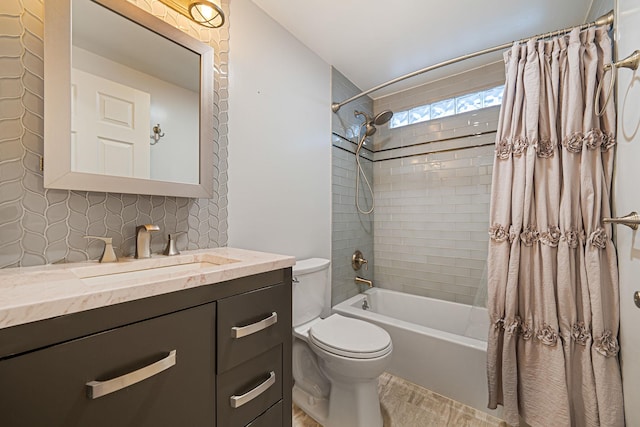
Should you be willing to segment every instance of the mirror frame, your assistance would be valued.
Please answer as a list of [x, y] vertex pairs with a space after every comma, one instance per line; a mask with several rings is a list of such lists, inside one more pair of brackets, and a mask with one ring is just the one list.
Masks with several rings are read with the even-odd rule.
[[71, 170], [71, 65], [72, 31], [71, 13], [72, 0], [47, 0], [45, 6], [44, 41], [44, 187], [55, 189], [200, 198], [213, 198], [214, 182], [214, 67], [213, 47], [199, 41], [160, 19], [134, 5], [122, 0], [89, 0], [101, 5], [131, 21], [200, 55], [200, 82], [199, 183], [194, 184], [76, 172]]

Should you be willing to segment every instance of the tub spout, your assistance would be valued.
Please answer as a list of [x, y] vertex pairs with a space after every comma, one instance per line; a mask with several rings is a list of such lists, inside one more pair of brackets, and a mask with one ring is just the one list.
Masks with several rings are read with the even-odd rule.
[[371, 288], [374, 286], [372, 281], [370, 280], [364, 279], [358, 276], [356, 276], [355, 279], [355, 283], [368, 285], [369, 288]]

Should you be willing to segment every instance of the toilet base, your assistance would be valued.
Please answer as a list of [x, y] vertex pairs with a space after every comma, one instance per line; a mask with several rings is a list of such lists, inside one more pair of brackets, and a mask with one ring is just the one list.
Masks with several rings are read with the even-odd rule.
[[330, 399], [316, 398], [294, 384], [293, 391], [293, 402], [308, 415], [324, 427], [383, 427], [383, 421], [379, 403], [377, 388], [377, 380], [364, 383], [332, 383]]
[[292, 398], [293, 402], [308, 415], [321, 425], [326, 426], [329, 410], [329, 401], [326, 399], [314, 397], [295, 384], [293, 388]]
[[383, 427], [383, 421], [381, 412], [377, 387], [378, 382], [376, 377], [375, 379], [366, 381], [338, 381], [334, 379], [332, 382], [329, 403], [329, 415], [325, 427], [342, 427], [346, 426], [355, 427]]

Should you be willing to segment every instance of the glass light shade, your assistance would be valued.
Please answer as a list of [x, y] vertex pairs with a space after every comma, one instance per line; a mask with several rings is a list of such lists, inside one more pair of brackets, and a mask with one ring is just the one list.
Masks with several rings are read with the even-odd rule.
[[204, 26], [212, 28], [219, 28], [224, 24], [225, 20], [224, 14], [220, 6], [211, 1], [203, 0], [196, 1], [193, 1], [189, 6], [189, 13], [194, 21]]
[[225, 16], [221, 6], [220, 5], [220, 0], [158, 0], [162, 3], [190, 19], [199, 24], [211, 28], [220, 28], [225, 22]]

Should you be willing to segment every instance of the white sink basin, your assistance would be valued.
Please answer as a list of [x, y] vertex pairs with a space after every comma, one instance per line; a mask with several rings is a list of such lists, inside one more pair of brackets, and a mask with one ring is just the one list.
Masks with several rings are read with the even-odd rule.
[[151, 280], [155, 279], [159, 280], [179, 276], [185, 273], [197, 273], [238, 261], [233, 259], [211, 256], [177, 256], [173, 257], [161, 257], [137, 260], [131, 259], [124, 259], [116, 263], [102, 264], [96, 264], [75, 268], [71, 271], [85, 284], [90, 285], [116, 284], [135, 280], [147, 279]]
[[205, 268], [210, 268], [219, 265], [207, 262], [195, 262], [176, 265], [160, 267], [124, 272], [116, 272], [108, 274], [86, 277], [82, 278], [82, 280], [85, 284], [92, 285], [111, 283], [144, 278], [150, 278], [158, 276], [166, 277], [174, 273], [181, 273], [187, 271], [192, 271]]

